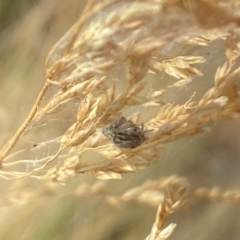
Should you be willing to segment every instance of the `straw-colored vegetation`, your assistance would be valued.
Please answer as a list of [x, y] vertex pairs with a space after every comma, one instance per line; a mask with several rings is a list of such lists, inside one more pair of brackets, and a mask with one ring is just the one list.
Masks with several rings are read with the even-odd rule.
[[[46, 65], [46, 81], [26, 119], [13, 136], [0, 150], [0, 160], [1, 164], [0, 177], [8, 179], [31, 177], [38, 179], [50, 180], [64, 185], [71, 178], [76, 177], [81, 178], [82, 174], [88, 174], [100, 179], [120, 179], [123, 174], [148, 167], [151, 162], [159, 159], [159, 152], [167, 144], [184, 138], [209, 132], [216, 121], [240, 118], [240, 92], [238, 86], [240, 75], [239, 61], [240, 47], [239, 43], [240, 7], [238, 1], [196, 0], [150, 0], [146, 1], [122, 0], [107, 0], [101, 1], [89, 0], [80, 18], [55, 45], [47, 56]], [[155, 223], [147, 240], [167, 239], [175, 228], [175, 224], [166, 225], [168, 216], [186, 206], [191, 207], [198, 199], [205, 198], [221, 200], [227, 199], [239, 202], [239, 191], [220, 192], [220, 190], [203, 188], [185, 192], [189, 184], [185, 178], [172, 177], [145, 183], [137, 188], [129, 190], [120, 196], [108, 193], [103, 185], [81, 186], [73, 193], [79, 196], [102, 194], [110, 204], [119, 207], [130, 201], [135, 201], [158, 207]], [[209, 45], [215, 42], [223, 46], [220, 50], [224, 55], [222, 63], [213, 70], [216, 76], [205, 75], [204, 68], [208, 61], [209, 54], [201, 54], [200, 48], [210, 52]], [[192, 86], [185, 96], [181, 96], [171, 99], [178, 89], [184, 89], [195, 84], [207, 85], [200, 91]], [[33, 198], [29, 196], [22, 200], [28, 202]], [[178, 49], [187, 49], [183, 56]], [[167, 75], [171, 76], [170, 80], [161, 78]], [[43, 154], [48, 149], [48, 154]], [[30, 171], [25, 169], [30, 166]]]

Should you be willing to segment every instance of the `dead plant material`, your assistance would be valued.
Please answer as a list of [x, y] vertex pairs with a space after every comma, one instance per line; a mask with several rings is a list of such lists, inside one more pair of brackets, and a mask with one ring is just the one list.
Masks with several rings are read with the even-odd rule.
[[[240, 68], [235, 64], [239, 57], [239, 4], [235, 1], [213, 0], [209, 1], [189, 0], [168, 1], [152, 0], [146, 1], [122, 0], [107, 0], [101, 1], [89, 0], [81, 17], [71, 29], [57, 42], [48, 55], [46, 62], [47, 80], [29, 115], [13, 136], [0, 151], [1, 170], [0, 177], [7, 179], [29, 177], [51, 180], [63, 184], [70, 178], [80, 174], [90, 174], [98, 178], [105, 179], [121, 178], [122, 174], [146, 167], [152, 161], [159, 158], [157, 153], [166, 144], [190, 136], [208, 132], [211, 128], [210, 121], [215, 120], [224, 120], [240, 117], [240, 93], [237, 85], [240, 75]], [[207, 46], [214, 41], [221, 41], [225, 46], [226, 57], [223, 64], [217, 68], [214, 80], [198, 68], [204, 69], [207, 56], [188, 54], [184, 56], [171, 52], [177, 48]], [[195, 91], [191, 92], [185, 102], [166, 100], [166, 96], [177, 88], [182, 88], [191, 82], [200, 81], [199, 77], [206, 82], [212, 81], [212, 86], [208, 88], [195, 99]], [[113, 142], [109, 141], [101, 131], [121, 117], [125, 115], [136, 133], [130, 135], [125, 132], [112, 132], [110, 138]], [[164, 88], [160, 80], [154, 80], [155, 87], [150, 92], [148, 87], [149, 77], [154, 75], [163, 76], [164, 73], [177, 80], [174, 84], [170, 83]], [[86, 160], [86, 156], [89, 151], [96, 156]], [[139, 128], [139, 123], [143, 122], [146, 132]], [[24, 145], [26, 138], [35, 144]], [[46, 134], [39, 135], [39, 129]], [[47, 92], [51, 97], [45, 97]], [[61, 124], [64, 120], [67, 124]], [[114, 138], [115, 133], [118, 137]]]

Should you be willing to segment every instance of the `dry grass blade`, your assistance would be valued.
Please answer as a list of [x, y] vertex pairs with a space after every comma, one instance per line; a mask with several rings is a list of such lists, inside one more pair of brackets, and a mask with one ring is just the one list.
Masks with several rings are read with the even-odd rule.
[[182, 188], [177, 191], [174, 191], [170, 188], [165, 196], [163, 202], [159, 204], [158, 210], [156, 216], [155, 222], [153, 226], [150, 235], [145, 239], [148, 240], [164, 240], [168, 238], [169, 237], [176, 226], [176, 224], [171, 224], [164, 228], [165, 225], [169, 215], [170, 214], [179, 210], [185, 203], [185, 198], [186, 188]]
[[[0, 150], [0, 172], [2, 197], [3, 223], [0, 239], [13, 239], [16, 233], [23, 238], [36, 239], [46, 236], [57, 239], [62, 233], [71, 238], [80, 234], [82, 239], [94, 239], [101, 235], [101, 239], [130, 238], [143, 238], [149, 234], [146, 240], [163, 240], [176, 236], [180, 239], [196, 237], [196, 229], [202, 227], [202, 219], [206, 217], [206, 225], [212, 223], [211, 228], [204, 232], [218, 239], [228, 237], [234, 239], [238, 238], [237, 210], [240, 203], [240, 192], [238, 188], [238, 150], [239, 134], [237, 130], [240, 118], [240, 0], [85, 0], [87, 4], [80, 17], [65, 10], [66, 6], [75, 10], [77, 15], [82, 1], [41, 1], [34, 7], [35, 11], [23, 16], [23, 22], [18, 20], [0, 34], [3, 74], [2, 104], [0, 111], [1, 139], [4, 146]], [[24, 217], [25, 221], [19, 221], [15, 216], [22, 216], [17, 211], [29, 214], [29, 203], [40, 206], [34, 209], [34, 223], [32, 216]], [[192, 211], [184, 212], [184, 221], [180, 227], [181, 216], [172, 222], [172, 213], [187, 209]], [[42, 230], [45, 224], [44, 213], [45, 207], [54, 224], [46, 224], [46, 235]], [[60, 30], [63, 35], [46, 55], [52, 44], [51, 33], [59, 35]], [[88, 231], [99, 218], [101, 233]], [[155, 208], [157, 212], [150, 234], [148, 220], [152, 221], [152, 212]], [[170, 174], [183, 172], [192, 179], [188, 179]], [[45, 58], [46, 77], [40, 74], [44, 68], [42, 62]], [[209, 183], [216, 181], [221, 187], [209, 187]], [[14, 100], [15, 92], [18, 97], [26, 94], [21, 101]], [[28, 234], [34, 224], [34, 237]], [[30, 85], [32, 100], [26, 91]], [[39, 221], [37, 210], [44, 217]], [[56, 235], [49, 231], [56, 226]], [[24, 52], [29, 46], [29, 54], [19, 54]], [[62, 28], [70, 25], [76, 21], [68, 30]], [[65, 233], [65, 225], [72, 230]], [[142, 218], [147, 229], [142, 228]], [[5, 1], [7, 6], [16, 6]], [[6, 226], [8, 219], [12, 227]], [[27, 72], [23, 67], [29, 65]], [[202, 211], [203, 204], [208, 206]], [[25, 116], [30, 107], [29, 116]], [[76, 223], [68, 225], [70, 220]], [[22, 41], [30, 36], [29, 41]], [[213, 134], [206, 136], [213, 129]], [[14, 137], [9, 138], [10, 131]], [[206, 235], [198, 237], [207, 239]], [[225, 154], [230, 152], [229, 159]], [[114, 179], [118, 181], [105, 181]]]
[[[88, 2], [82, 15], [73, 27], [58, 41], [50, 52], [46, 60], [47, 80], [29, 116], [13, 137], [0, 152], [2, 166], [1, 177], [6, 178], [33, 177], [63, 183], [80, 173], [87, 174], [103, 179], [121, 178], [122, 174], [148, 166], [151, 161], [158, 159], [159, 150], [167, 143], [189, 136], [209, 132], [211, 120], [238, 118], [240, 109], [238, 82], [240, 75], [240, 70], [235, 64], [239, 58], [239, 33], [236, 29], [239, 24], [239, 6], [233, 2], [229, 5], [214, 0], [210, 1], [160, 1], [156, 0], [146, 1], [92, 1]], [[175, 102], [165, 97], [175, 95], [173, 87], [183, 88], [189, 83], [193, 83], [196, 78], [205, 78], [203, 70], [208, 56], [171, 54], [179, 46], [186, 49], [190, 42], [198, 44], [198, 40], [207, 47], [212, 41], [222, 41], [226, 55], [226, 63], [216, 71], [215, 79], [204, 79], [215, 84], [195, 100], [195, 93], [188, 96], [188, 100]], [[131, 135], [124, 133], [125, 146], [120, 149], [116, 139], [105, 137], [102, 131], [122, 116], [128, 120], [133, 119], [132, 123], [137, 126], [144, 126], [144, 137], [134, 145]], [[163, 77], [164, 72], [178, 80], [174, 83], [165, 81], [153, 80], [155, 88], [149, 92], [149, 79], [153, 73]], [[25, 137], [31, 137], [30, 142], [36, 142], [32, 146], [25, 144]], [[85, 160], [88, 150], [95, 156], [91, 160]], [[26, 173], [26, 164], [35, 166]], [[47, 134], [42, 137], [38, 134], [39, 130]], [[48, 157], [41, 155], [44, 151], [48, 151]], [[9, 154], [15, 145], [17, 151]], [[54, 133], [48, 130], [57, 128]], [[117, 140], [124, 138], [122, 134]], [[26, 147], [22, 150], [21, 143]], [[61, 125], [64, 120], [67, 124]]]

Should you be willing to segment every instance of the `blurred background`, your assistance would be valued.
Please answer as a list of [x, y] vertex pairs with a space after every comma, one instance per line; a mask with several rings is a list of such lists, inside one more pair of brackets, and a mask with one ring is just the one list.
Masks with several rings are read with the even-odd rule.
[[[98, 181], [91, 176], [83, 176], [79, 175], [64, 186], [34, 179], [0, 180], [0, 188], [2, 195], [0, 202], [0, 229], [0, 240], [21, 240], [75, 240], [79, 239], [92, 240], [124, 240], [145, 239], [150, 232], [157, 209], [143, 204], [133, 203], [127, 204], [121, 209], [110, 206], [102, 196], [93, 196], [79, 197], [77, 193], [78, 186], [84, 183], [91, 185]], [[0, 0], [0, 127], [1, 131], [0, 144], [2, 145], [10, 138], [26, 117], [45, 81], [45, 60], [48, 53], [53, 46], [78, 18], [85, 4], [84, 0], [26, 0], [22, 1], [14, 0]], [[122, 180], [112, 180], [107, 182], [107, 187], [115, 194], [124, 193], [127, 189], [140, 185], [146, 181], [177, 174], [188, 178], [192, 188], [220, 186], [223, 190], [239, 189], [240, 171], [240, 150], [239, 146], [240, 136], [239, 120], [212, 123], [213, 131], [209, 134], [186, 139], [170, 144], [160, 152], [161, 160], [152, 162], [150, 167], [136, 172], [124, 175]], [[240, 204], [229, 202], [213, 202], [205, 200], [190, 209], [181, 211], [171, 216], [169, 222], [177, 222], [177, 227], [170, 239], [197, 239], [201, 240], [214, 239], [218, 240], [233, 239], [240, 239]], [[223, 45], [214, 42], [208, 49], [194, 49], [200, 54], [209, 55], [208, 62], [202, 66], [206, 79], [196, 79], [193, 85], [200, 91], [204, 91], [206, 82], [213, 78], [217, 66], [223, 61]], [[179, 99], [191, 86], [175, 94]], [[181, 49], [181, 56], [192, 49]]]

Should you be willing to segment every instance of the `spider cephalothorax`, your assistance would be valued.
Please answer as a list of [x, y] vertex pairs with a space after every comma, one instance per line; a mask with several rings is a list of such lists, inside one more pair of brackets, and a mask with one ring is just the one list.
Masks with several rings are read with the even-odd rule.
[[139, 127], [130, 120], [128, 120], [124, 117], [121, 117], [118, 119], [112, 124], [103, 128], [102, 133], [110, 139], [114, 144], [120, 148], [134, 148], [138, 146], [146, 139], [144, 133], [144, 127], [142, 123], [141, 127]]

